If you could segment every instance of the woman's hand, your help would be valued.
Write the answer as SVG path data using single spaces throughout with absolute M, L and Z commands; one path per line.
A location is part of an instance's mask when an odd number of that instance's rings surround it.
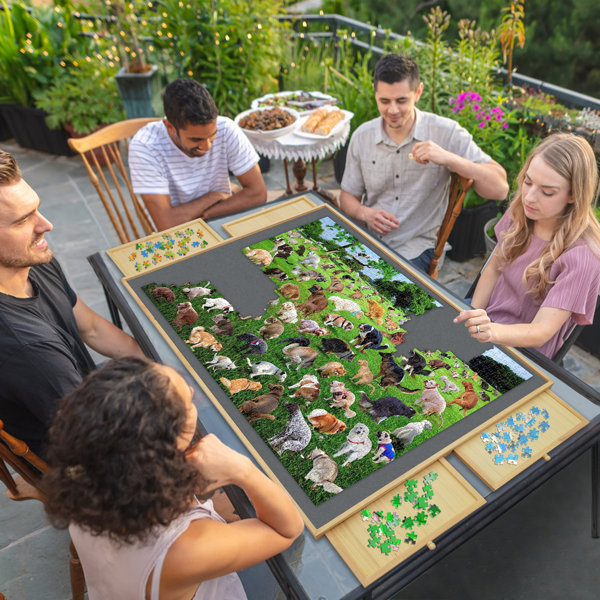
M 494 326 L 484 309 L 473 309 L 471 310 L 462 310 L 459 314 L 453 321 L 455 323 L 459 323 L 464 322 L 464 324 L 473 338 L 481 342 L 493 342 L 493 330 Z
M 249 459 L 221 442 L 214 434 L 206 434 L 187 454 L 187 460 L 196 466 L 201 475 L 210 483 L 204 492 L 209 492 L 224 485 L 231 484 L 242 485 L 250 472 L 256 469 Z

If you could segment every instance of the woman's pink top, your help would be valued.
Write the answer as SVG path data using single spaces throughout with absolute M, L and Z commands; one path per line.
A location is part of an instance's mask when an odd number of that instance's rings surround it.
M 592 324 L 600 286 L 600 259 L 583 240 L 579 240 L 559 257 L 552 266 L 550 272 L 550 281 L 555 282 L 547 287 L 545 296 L 542 301 L 535 300 L 524 285 L 522 279 L 526 267 L 540 256 L 548 242 L 532 234 L 529 246 L 525 252 L 504 268 L 495 286 L 486 310 L 488 315 L 493 322 L 508 324 L 532 322 L 541 307 L 549 307 L 570 311 L 572 315 L 553 337 L 537 349 L 551 359 L 563 344 L 563 340 L 575 324 Z M 496 236 L 501 245 L 502 234 L 510 228 L 512 221 L 508 210 L 495 227 Z
M 145 600 L 147 580 L 153 569 L 151 600 L 159 600 L 159 587 L 163 561 L 173 542 L 188 528 L 191 521 L 202 518 L 208 518 L 224 522 L 222 518 L 213 510 L 212 500 L 203 503 L 199 503 L 188 512 L 180 516 L 144 543 L 126 544 L 119 544 L 102 535 L 96 537 L 73 523 L 69 528 L 70 534 L 82 563 L 87 587 L 89 600 Z M 231 573 L 224 576 L 202 582 L 191 600 L 246 600 L 246 595 L 237 573 Z

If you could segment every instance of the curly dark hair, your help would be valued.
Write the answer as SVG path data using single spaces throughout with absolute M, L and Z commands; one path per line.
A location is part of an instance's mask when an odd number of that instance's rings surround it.
M 176 79 L 166 86 L 163 96 L 163 107 L 166 118 L 177 130 L 186 128 L 188 124 L 197 125 L 207 124 L 215 120 L 218 115 L 218 109 L 211 95 L 203 85 L 192 79 Z
M 10 185 L 18 183 L 21 179 L 21 173 L 13 156 L 8 152 L 0 149 L 0 185 Z
M 49 434 L 48 462 L 52 468 L 44 475 L 42 483 L 47 493 L 46 512 L 53 525 L 62 528 L 74 523 L 87 529 L 94 535 L 105 534 L 115 540 L 127 543 L 145 539 L 158 526 L 166 525 L 189 508 L 194 495 L 207 485 L 195 467 L 186 462 L 185 454 L 176 447 L 177 440 L 186 423 L 185 403 L 176 392 L 167 375 L 149 360 L 128 357 L 107 362 L 101 369 L 88 375 L 74 391 L 62 400 Z
M 420 82 L 419 69 L 417 64 L 413 59 L 401 54 L 393 53 L 382 56 L 377 62 L 374 70 L 373 85 L 376 90 L 379 81 L 389 84 L 397 83 L 401 81 L 408 80 L 411 90 L 416 90 Z

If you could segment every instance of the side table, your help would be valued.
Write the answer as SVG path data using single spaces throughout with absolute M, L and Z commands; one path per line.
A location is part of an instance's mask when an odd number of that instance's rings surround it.
M 307 191 L 311 184 L 304 181 L 307 169 L 306 163 L 312 162 L 312 189 L 326 200 L 335 205 L 336 201 L 332 194 L 326 190 L 319 188 L 317 181 L 317 160 L 324 158 L 339 149 L 347 140 L 351 124 L 347 122 L 336 132 L 327 138 L 319 139 L 307 138 L 291 133 L 275 139 L 263 140 L 250 139 L 253 146 L 260 154 L 272 159 L 282 159 L 284 164 L 284 170 L 286 178 L 286 195 Z M 288 161 L 293 161 L 292 171 L 295 179 L 292 189 L 288 169 Z

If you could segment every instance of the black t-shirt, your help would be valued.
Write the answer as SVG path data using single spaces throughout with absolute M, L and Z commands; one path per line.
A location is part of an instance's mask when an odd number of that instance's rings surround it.
M 43 447 L 60 399 L 76 387 L 86 373 L 94 369 L 95 365 L 80 335 L 72 308 L 78 299 L 69 285 L 57 261 L 53 258 L 50 263 L 30 268 L 29 279 L 33 286 L 34 294 L 32 298 L 18 298 L 0 293 L 0 417 L 9 433 L 25 441 L 34 452 L 44 455 Z

